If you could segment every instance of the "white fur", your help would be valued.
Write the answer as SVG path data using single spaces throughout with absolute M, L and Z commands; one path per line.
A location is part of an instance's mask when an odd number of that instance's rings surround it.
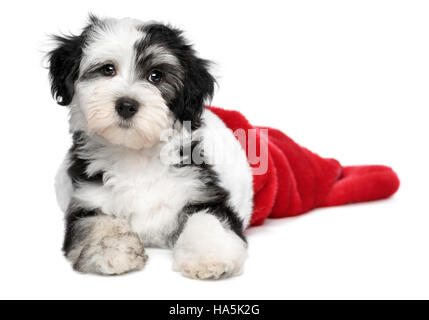
M 230 192 L 229 204 L 244 222 L 244 229 L 248 226 L 253 208 L 253 190 L 252 186 L 253 180 L 252 172 L 244 152 L 239 142 L 233 135 L 232 131 L 228 129 L 222 120 L 211 111 L 206 110 L 202 118 L 205 125 L 201 128 L 204 146 L 204 153 L 208 163 L 212 164 L 214 169 L 219 176 L 221 186 Z
M 212 215 L 205 212 L 199 212 L 191 216 L 188 220 L 182 233 L 177 241 L 173 251 L 174 264 L 173 269 L 188 277 L 198 279 L 217 279 L 237 275 L 241 273 L 243 269 L 243 265 L 247 257 L 246 246 L 243 240 L 238 237 L 234 232 L 225 228 L 219 220 Z
M 70 106 L 71 127 L 72 131 L 82 130 L 92 135 L 96 134 L 103 137 L 111 143 L 135 149 L 154 146 L 159 140 L 161 133 L 172 125 L 173 121 L 171 113 L 158 88 L 147 81 L 136 79 L 136 62 L 135 45 L 145 35 L 135 27 L 142 23 L 131 19 L 115 20 L 105 20 L 102 27 L 97 27 L 92 31 L 89 43 L 83 50 L 83 56 L 80 66 L 80 78 L 92 65 L 112 63 L 116 70 L 116 75 L 112 78 L 101 77 L 88 81 L 76 81 L 76 93 Z M 125 96 L 137 100 L 141 106 L 131 123 L 131 127 L 123 128 L 119 126 L 121 120 L 115 111 L 115 104 L 118 98 Z M 178 63 L 165 51 L 159 58 L 163 61 Z M 155 47 L 151 51 L 159 52 L 161 48 Z
M 67 171 L 70 166 L 69 155 L 67 154 L 62 163 L 56 175 L 55 180 L 55 187 L 57 202 L 60 208 L 64 212 L 66 212 L 74 192 L 72 183 Z
M 132 230 L 139 234 L 144 244 L 148 246 L 168 247 L 168 237 L 177 226 L 178 220 L 178 215 L 185 204 L 193 200 L 200 200 L 203 195 L 201 191 L 203 181 L 199 180 L 197 173 L 193 167 L 182 168 L 178 170 L 172 169 L 170 164 L 162 162 L 160 158 L 160 149 L 166 145 L 161 143 L 155 147 L 138 150 L 129 149 L 121 146 L 101 144 L 94 140 L 90 149 L 92 153 L 90 158 L 95 159 L 88 168 L 88 173 L 94 173 L 101 169 L 105 171 L 103 185 L 83 184 L 72 194 L 61 186 L 70 184 L 69 177 L 67 182 L 66 166 L 62 165 L 57 176 L 57 194 L 63 208 L 65 203 L 69 202 L 72 196 L 87 208 L 99 208 L 106 214 L 122 217 L 126 217 L 130 219 Z M 252 211 L 253 190 L 252 185 L 252 173 L 244 152 L 233 134 L 223 123 L 220 119 L 209 110 L 205 110 L 203 116 L 203 126 L 194 134 L 203 136 L 205 152 L 207 162 L 213 164 L 213 168 L 218 175 L 222 186 L 230 193 L 230 205 L 244 221 L 244 227 L 247 227 Z M 222 159 L 215 159 L 218 153 L 223 153 L 226 157 Z M 182 135 L 181 130 L 174 135 Z M 209 148 L 210 143 L 216 146 Z M 172 141 L 176 141 L 173 136 Z

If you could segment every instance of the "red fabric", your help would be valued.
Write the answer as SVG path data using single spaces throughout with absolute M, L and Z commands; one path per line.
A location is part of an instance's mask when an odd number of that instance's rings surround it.
M 207 107 L 220 118 L 234 133 L 239 129 L 244 129 L 247 143 L 243 146 L 253 171 L 257 169 L 260 164 L 255 162 L 259 154 L 252 155 L 249 149 L 254 150 L 261 150 L 261 143 L 268 144 L 268 167 L 264 174 L 253 175 L 254 201 L 254 209 L 250 225 L 261 225 L 266 218 L 279 218 L 299 215 L 318 207 L 334 206 L 352 203 L 376 200 L 386 198 L 394 194 L 399 189 L 399 179 L 393 170 L 389 167 L 377 165 L 361 166 L 349 166 L 343 167 L 337 160 L 323 158 L 299 145 L 279 130 L 270 128 L 252 126 L 241 113 L 214 107 Z M 253 130 L 256 140 L 249 139 L 249 130 Z M 266 129 L 268 133 L 268 138 L 263 135 L 261 129 Z

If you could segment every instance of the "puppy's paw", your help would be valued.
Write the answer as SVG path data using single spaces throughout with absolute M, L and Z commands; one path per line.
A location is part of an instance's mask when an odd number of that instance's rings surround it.
M 173 267 L 175 271 L 178 271 L 188 278 L 204 280 L 214 280 L 226 278 L 238 275 L 242 273 L 244 263 L 247 257 L 246 245 L 242 240 L 237 237 L 228 245 L 219 245 L 219 243 L 208 241 L 203 241 L 197 244 L 191 245 L 180 245 L 175 248 L 174 253 L 174 263 Z
M 213 257 L 205 256 L 198 256 L 192 257 L 185 261 L 176 260 L 174 266 L 174 270 L 181 272 L 184 276 L 192 279 L 209 280 L 216 280 L 230 277 L 238 275 L 242 273 L 242 267 L 243 263 L 239 261 L 235 261 L 231 259 L 225 259 Z
M 147 259 L 143 245 L 136 234 L 132 233 L 127 233 L 110 236 L 106 236 L 98 243 L 94 244 L 90 244 L 84 247 L 78 259 L 74 265 L 74 268 L 78 271 L 86 273 L 92 273 L 104 275 L 117 275 L 139 270 L 143 268 Z

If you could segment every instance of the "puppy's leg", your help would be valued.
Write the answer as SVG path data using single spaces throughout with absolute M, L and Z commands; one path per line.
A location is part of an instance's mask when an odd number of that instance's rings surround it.
M 70 208 L 67 213 L 66 224 L 66 234 L 63 248 L 66 256 L 72 263 L 75 270 L 85 273 L 92 273 L 106 275 L 114 275 L 142 269 L 147 259 L 145 254 L 143 245 L 136 234 L 131 231 L 128 223 L 126 220 L 101 214 L 94 210 L 87 210 L 80 208 Z
M 203 210 L 195 213 L 189 216 L 184 227 L 175 244 L 173 252 L 174 258 L 174 269 L 181 272 L 186 277 L 197 279 L 216 279 L 228 277 L 240 274 L 247 256 L 247 245 L 243 237 L 232 230 L 228 222 L 221 219 L 218 215 L 212 214 L 207 210 Z

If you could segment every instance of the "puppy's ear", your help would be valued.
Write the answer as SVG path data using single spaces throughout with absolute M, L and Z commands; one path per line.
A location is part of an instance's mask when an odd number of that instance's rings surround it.
M 49 65 L 49 71 L 51 83 L 51 91 L 58 104 L 63 105 L 68 105 L 71 103 L 74 93 L 74 84 L 78 77 L 80 64 L 82 57 L 83 48 L 90 32 L 94 26 L 100 26 L 103 24 L 102 20 L 93 14 L 89 14 L 88 23 L 79 36 L 54 36 L 53 39 L 57 44 L 56 48 L 48 53 Z
M 210 74 L 209 70 L 210 62 L 197 57 L 192 49 L 191 50 L 190 54 L 185 61 L 185 76 L 183 89 L 177 100 L 177 105 L 175 106 L 181 115 L 182 120 L 186 120 L 191 121 L 193 127 L 198 127 L 200 123 L 200 117 L 204 108 L 204 102 L 212 99 L 214 93 L 215 81 L 214 77 Z
M 80 63 L 82 56 L 82 48 L 84 43 L 83 36 L 53 36 L 58 46 L 48 54 L 49 62 L 49 72 L 51 83 L 51 91 L 53 96 L 59 105 L 68 105 L 71 103 L 74 93 L 74 84 L 78 76 Z

